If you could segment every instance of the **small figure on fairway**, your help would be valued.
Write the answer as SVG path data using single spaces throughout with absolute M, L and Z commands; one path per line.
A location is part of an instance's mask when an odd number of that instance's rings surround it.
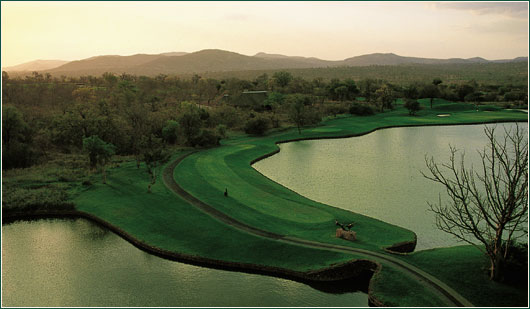
M 344 225 L 338 222 L 339 221 L 335 219 L 335 223 L 336 225 L 341 227 L 342 230 L 346 230 L 345 229 Z
M 353 221 L 352 223 L 348 224 L 347 227 L 348 230 L 352 230 L 351 229 L 354 225 Z
M 226 187 L 225 189 L 224 196 L 227 197 L 228 196 L 228 192 Z

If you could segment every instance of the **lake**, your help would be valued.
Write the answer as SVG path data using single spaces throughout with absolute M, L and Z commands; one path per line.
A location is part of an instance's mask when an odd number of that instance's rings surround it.
M 434 214 L 429 209 L 427 202 L 438 203 L 438 197 L 448 197 L 442 186 L 424 178 L 420 171 L 426 172 L 425 156 L 433 156 L 436 162 L 449 162 L 449 144 L 465 151 L 467 164 L 481 165 L 477 149 L 483 149 L 488 142 L 484 132 L 484 125 L 460 125 L 454 126 L 407 127 L 379 130 L 363 136 L 340 139 L 310 140 L 279 144 L 281 152 L 256 163 L 252 166 L 265 176 L 302 195 L 314 200 L 382 220 L 414 231 L 418 237 L 417 250 L 458 245 L 463 243 L 457 241 L 450 235 L 436 229 Z M 504 131 L 502 125 L 498 125 L 496 132 L 500 137 Z M 513 127 L 517 124 L 507 123 L 506 128 Z
M 367 306 L 367 295 L 359 291 L 340 294 L 327 293 L 302 283 L 274 277 L 213 269 L 166 260 L 142 251 L 108 230 L 86 220 L 47 219 L 35 221 L 20 221 L 2 226 L 2 306 L 54 306 L 103 306 L 167 306 L 197 307 L 216 306 L 248 306 L 304 306 L 308 307 L 339 306 Z

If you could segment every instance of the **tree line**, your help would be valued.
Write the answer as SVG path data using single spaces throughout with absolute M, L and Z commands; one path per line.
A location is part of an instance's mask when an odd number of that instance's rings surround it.
M 417 99 L 428 98 L 432 104 L 434 98 L 442 98 L 450 101 L 479 102 L 504 102 L 505 106 L 527 105 L 527 90 L 519 86 L 507 85 L 481 85 L 474 81 L 458 84 L 447 84 L 436 78 L 431 81 L 400 86 L 380 79 L 332 79 L 327 81 L 319 77 L 309 80 L 294 76 L 285 70 L 270 75 L 264 74 L 250 80 L 234 78 L 221 79 L 203 78 L 197 74 L 187 79 L 164 75 L 153 77 L 106 73 L 100 76 L 58 77 L 36 72 L 23 78 L 11 78 L 6 72 L 2 72 L 2 96 L 3 118 L 2 125 L 3 169 L 27 167 L 46 160 L 56 152 L 73 153 L 95 149 L 94 145 L 113 145 L 105 148 L 115 154 L 134 156 L 139 164 L 143 161 L 149 166 L 167 156 L 165 149 L 174 145 L 183 145 L 193 147 L 207 147 L 216 145 L 230 132 L 239 131 L 260 135 L 271 129 L 295 125 L 300 132 L 303 126 L 317 124 L 324 117 L 347 113 L 366 115 L 393 109 L 396 98 L 403 98 L 411 116 L 420 108 Z M 89 163 L 93 169 L 101 159 L 93 157 Z

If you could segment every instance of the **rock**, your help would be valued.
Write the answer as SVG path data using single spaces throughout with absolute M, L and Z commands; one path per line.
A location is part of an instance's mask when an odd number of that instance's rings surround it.
M 344 240 L 355 241 L 356 239 L 356 232 L 354 231 L 347 231 L 340 228 L 339 227 L 336 231 L 336 237 L 346 239 Z

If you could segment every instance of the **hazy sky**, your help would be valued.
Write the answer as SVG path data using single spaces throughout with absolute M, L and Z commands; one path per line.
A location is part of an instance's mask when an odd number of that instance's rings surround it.
M 250 55 L 260 52 L 316 57 L 329 60 L 335 60 L 375 52 L 391 52 L 405 56 L 442 58 L 461 57 L 465 58 L 478 56 L 490 59 L 510 58 L 528 55 L 528 2 L 268 2 L 48 2 L 3 2 L 1 8 L 2 66 L 10 66 L 37 59 L 75 60 L 98 55 L 118 54 L 123 55 L 177 51 L 191 52 L 211 48 L 222 49 Z

